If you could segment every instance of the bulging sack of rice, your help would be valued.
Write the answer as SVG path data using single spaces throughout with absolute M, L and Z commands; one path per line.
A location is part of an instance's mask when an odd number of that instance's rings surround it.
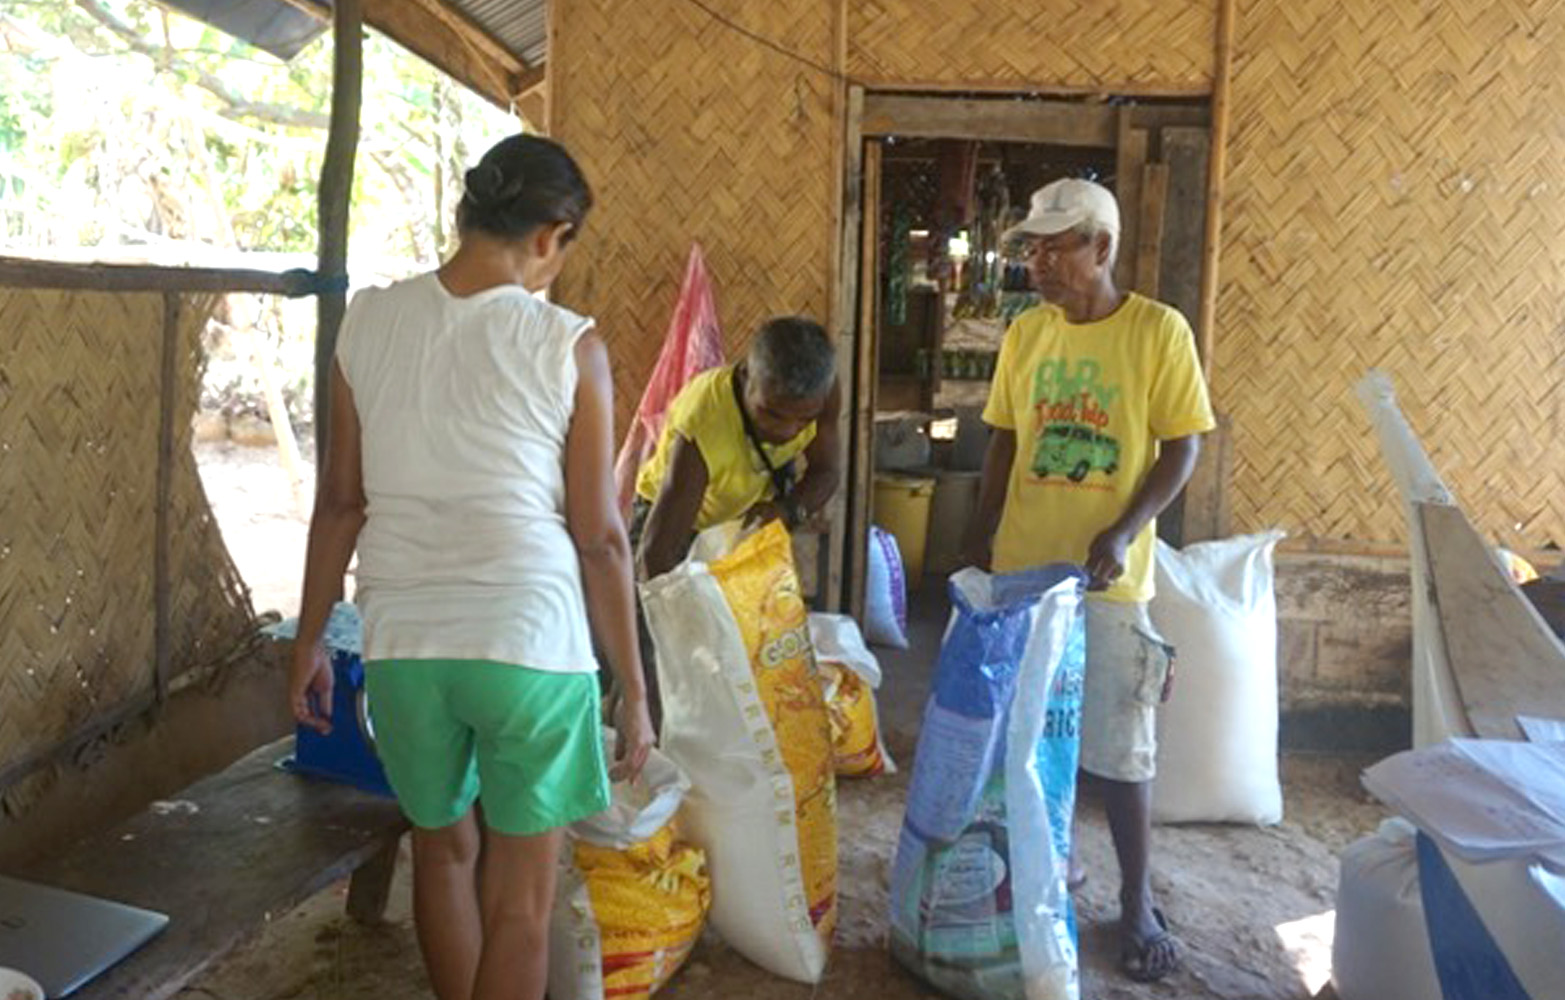
M 829 722 L 810 640 L 804 603 L 786 529 L 774 523 L 737 542 L 733 529 L 715 528 L 698 539 L 689 561 L 643 586 L 643 601 L 654 642 L 663 710 L 661 745 L 693 784 L 681 812 L 681 827 L 706 853 L 712 880 L 712 927 L 737 951 L 771 973 L 808 984 L 820 981 L 837 918 L 835 777 Z
M 846 615 L 811 613 L 809 623 L 830 721 L 836 774 L 840 777 L 865 777 L 896 772 L 895 765 L 882 740 L 875 692 L 880 686 L 882 675 L 878 660 L 866 645 L 856 622 Z
M 964 1000 L 1079 1000 L 1075 920 L 1066 886 L 1074 796 L 1085 645 L 1081 574 L 1071 566 L 994 577 L 972 568 L 951 577 L 952 620 L 941 649 L 933 691 L 926 705 L 891 882 L 891 951 L 900 964 L 944 992 Z
M 614 785 L 612 804 L 606 812 L 571 825 L 563 852 L 550 930 L 549 995 L 554 1000 L 641 1000 L 665 985 L 687 958 L 702 932 L 712 899 L 703 851 L 678 837 L 675 816 L 690 784 L 671 759 L 654 749 L 637 783 Z

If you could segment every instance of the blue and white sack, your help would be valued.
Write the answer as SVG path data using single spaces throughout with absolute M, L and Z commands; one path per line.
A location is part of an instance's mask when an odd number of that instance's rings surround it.
M 943 642 L 931 696 L 925 710 L 891 885 L 891 950 L 900 964 L 939 989 L 963 1000 L 1079 1000 L 1075 918 L 1066 884 L 1074 803 L 1085 645 L 1082 599 L 1084 577 L 1075 567 L 1057 566 L 997 577 L 969 568 L 951 577 L 952 619 Z

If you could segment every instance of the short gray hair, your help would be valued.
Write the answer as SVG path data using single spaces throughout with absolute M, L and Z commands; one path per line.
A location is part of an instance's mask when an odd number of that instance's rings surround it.
M 1107 234 L 1109 238 L 1108 258 L 1106 264 L 1107 269 L 1112 271 L 1116 265 L 1119 248 L 1119 231 L 1094 220 L 1087 220 L 1073 229 L 1095 243 L 1098 234 Z
M 767 320 L 753 339 L 748 352 L 749 369 L 758 386 L 770 396 L 786 399 L 817 399 L 825 396 L 832 386 L 836 372 L 835 348 L 829 336 L 820 324 L 806 317 L 786 316 Z

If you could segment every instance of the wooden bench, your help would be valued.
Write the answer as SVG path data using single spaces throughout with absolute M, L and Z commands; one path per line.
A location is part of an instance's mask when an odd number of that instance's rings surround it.
M 174 992 L 265 924 L 345 876 L 351 875 L 346 911 L 358 921 L 375 922 L 382 918 L 394 872 L 399 842 L 408 825 L 394 802 L 344 786 L 280 772 L 275 763 L 293 750 L 290 738 L 259 748 L 225 770 L 191 785 L 170 801 L 12 875 L 163 912 L 170 923 L 155 939 L 73 995 L 73 1000 L 161 1000 Z

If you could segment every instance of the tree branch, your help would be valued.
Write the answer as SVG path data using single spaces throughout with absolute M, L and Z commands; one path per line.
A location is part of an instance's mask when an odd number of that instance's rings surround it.
M 253 119 L 288 128 L 326 129 L 330 123 L 328 114 L 272 103 L 251 101 L 235 91 L 214 74 L 183 58 L 174 50 L 144 38 L 131 26 L 123 22 L 110 10 L 95 0 L 75 0 L 75 4 L 106 29 L 126 43 L 132 50 L 149 58 L 161 69 L 172 70 L 188 76 L 198 86 L 217 97 L 225 105 L 218 113 L 235 120 Z

